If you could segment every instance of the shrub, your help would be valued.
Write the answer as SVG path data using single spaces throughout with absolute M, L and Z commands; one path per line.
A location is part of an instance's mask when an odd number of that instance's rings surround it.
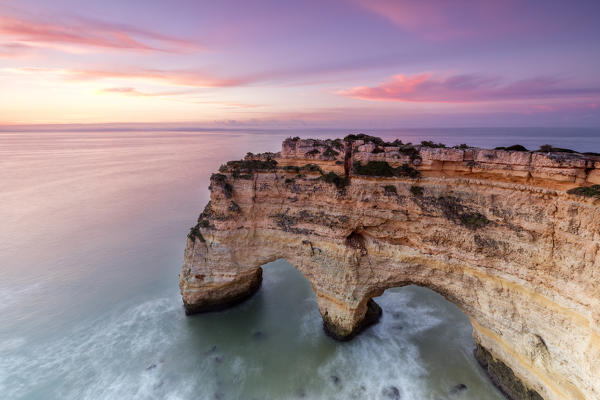
M 539 152 L 556 152 L 573 153 L 577 153 L 576 151 L 569 149 L 552 147 L 554 146 L 547 144 L 540 146 Z
M 468 145 L 463 143 L 464 144 L 457 145 L 452 148 L 463 150 L 469 149 L 471 147 L 469 146 Z
M 336 151 L 331 148 L 332 147 L 327 147 L 325 151 L 323 152 L 323 156 L 328 157 L 335 157 L 339 155 L 339 152 Z
M 267 160 L 256 160 L 252 159 L 248 160 L 230 161 L 219 169 L 221 173 L 230 170 L 234 179 L 251 179 L 256 171 L 271 171 L 276 169 L 277 162 L 270 158 L 265 159 Z
M 405 145 L 400 139 L 396 139 L 391 142 L 387 142 L 378 137 L 368 135 L 364 134 L 351 134 L 342 139 L 346 142 L 349 142 L 357 140 L 362 140 L 366 143 L 373 143 L 379 146 L 394 146 L 396 147 Z
M 296 166 L 284 166 L 280 168 L 285 171 L 294 172 L 298 173 L 300 171 L 300 167 Z
M 461 224 L 467 228 L 475 230 L 481 228 L 491 222 L 486 218 L 486 216 L 463 205 L 458 198 L 451 196 L 439 196 L 436 202 L 437 205 L 441 210 L 444 216 L 448 219 Z
M 529 150 L 523 146 L 519 144 L 515 144 L 517 145 L 514 145 L 506 147 L 495 147 L 494 150 L 498 150 L 515 151 L 528 152 Z
M 193 226 L 195 227 L 190 228 L 190 231 L 187 236 L 189 239 L 195 242 L 196 239 L 198 239 L 202 242 L 204 243 L 205 241 L 199 229 L 199 225 Z
M 218 184 L 225 183 L 227 179 L 227 176 L 223 174 L 219 173 L 213 173 L 210 178 L 211 182 L 214 182 Z
M 297 224 L 296 218 L 287 214 L 287 210 L 285 213 L 278 213 L 272 216 L 277 226 L 279 226 L 282 230 L 286 231 L 290 231 L 293 226 Z
M 394 176 L 394 170 L 387 162 L 381 161 L 369 161 L 368 163 L 363 165 L 359 163 L 355 163 L 353 166 L 354 173 L 357 175 L 375 176 L 379 176 L 390 177 Z
M 344 165 L 344 162 L 339 160 L 337 161 L 335 161 L 335 165 Z
M 384 192 L 386 195 L 389 194 L 397 194 L 397 189 L 395 186 L 391 185 L 385 185 L 384 188 Z
M 370 152 L 373 154 L 383 153 L 386 151 L 382 148 L 380 147 L 376 147 Z
M 264 170 L 274 170 L 277 165 L 277 161 L 270 158 L 266 160 L 247 160 L 231 161 L 227 162 L 227 168 L 237 168 L 241 170 L 253 171 Z
M 344 146 L 342 140 L 338 138 L 332 141 L 331 142 L 331 146 L 339 150 L 343 150 Z
M 340 190 L 345 188 L 350 182 L 348 177 L 338 175 L 333 172 L 328 172 L 330 173 L 324 174 L 319 178 L 328 183 L 332 183 Z
M 211 188 L 213 184 L 221 188 L 226 198 L 232 198 L 233 188 L 231 184 L 227 182 L 227 176 L 223 174 L 217 173 L 216 174 L 212 174 L 210 179 L 211 181 L 211 185 L 209 189 Z
M 384 145 L 385 142 L 380 138 L 364 134 L 350 134 L 350 135 L 345 136 L 344 141 L 348 142 L 358 140 L 364 140 L 365 143 L 374 143 L 377 145 Z
M 355 175 L 390 177 L 406 177 L 415 178 L 419 176 L 419 172 L 406 164 L 396 168 L 391 167 L 387 162 L 381 161 L 369 161 L 368 163 L 363 165 L 356 162 L 353 166 L 353 171 Z
M 403 142 L 401 140 L 397 139 L 392 142 L 385 143 L 385 145 L 390 146 L 403 146 Z
M 304 154 L 308 155 L 313 156 L 311 155 L 316 155 L 320 154 L 319 150 L 318 149 L 315 149 L 311 150 Z
M 460 222 L 468 228 L 473 229 L 477 229 L 487 225 L 489 221 L 486 216 L 478 212 L 467 212 L 469 213 L 464 213 L 460 215 Z
M 418 196 L 419 197 L 423 195 L 424 191 L 423 187 L 414 185 L 410 187 L 410 191 L 414 196 Z
M 411 162 L 413 162 L 418 159 L 420 160 L 421 158 L 419 152 L 412 144 L 408 143 L 409 144 L 404 145 L 399 148 L 399 152 L 403 154 L 408 155 L 410 158 Z
M 287 184 L 292 184 L 294 181 L 294 179 L 288 178 L 286 178 L 284 182 L 287 186 Z
M 446 145 L 442 143 L 435 143 L 432 141 L 422 141 L 421 144 L 421 146 L 425 147 L 436 148 L 446 148 Z
M 590 186 L 586 186 L 574 188 L 567 191 L 567 193 L 571 194 L 585 197 L 589 197 L 600 198 L 600 185 L 594 185 Z
M 237 212 L 241 212 L 241 209 L 238 204 L 233 201 L 232 200 L 228 208 L 229 211 L 239 213 Z
M 235 179 L 241 179 L 250 180 L 253 178 L 253 174 L 241 174 L 239 171 L 235 170 L 232 173 L 232 177 Z
M 420 172 L 415 169 L 411 167 L 407 164 L 402 164 L 401 166 L 396 168 L 396 172 L 397 176 L 401 176 L 405 177 L 416 178 L 420 176 Z
M 309 163 L 300 168 L 301 170 L 311 172 L 318 172 L 322 174 L 324 173 L 318 165 Z

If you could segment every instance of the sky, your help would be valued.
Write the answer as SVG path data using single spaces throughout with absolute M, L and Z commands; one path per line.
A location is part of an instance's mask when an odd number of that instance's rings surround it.
M 600 126 L 600 1 L 508 0 L 317 0 L 241 0 L 197 1 L 109 0 L 0 0 L 0 125 L 152 123 L 179 123 L 210 127 L 338 127 L 367 128 L 485 126 Z

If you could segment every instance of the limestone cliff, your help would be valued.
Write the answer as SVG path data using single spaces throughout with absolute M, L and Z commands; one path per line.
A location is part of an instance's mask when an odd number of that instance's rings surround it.
M 303 273 L 314 289 L 326 331 L 340 339 L 350 338 L 364 325 L 375 321 L 380 311 L 372 299 L 388 288 L 414 284 L 431 288 L 461 308 L 472 321 L 477 358 L 495 382 L 512 399 L 600 399 L 600 201 L 596 187 L 575 189 L 600 183 L 600 156 L 573 153 L 512 151 L 403 145 L 398 141 L 388 144 L 377 138 L 351 135 L 344 140 L 286 139 L 279 154 L 248 155 L 245 160 L 226 163 L 211 179 L 211 199 L 188 237 L 179 285 L 188 314 L 223 307 L 245 299 L 261 286 L 261 265 L 282 257 Z

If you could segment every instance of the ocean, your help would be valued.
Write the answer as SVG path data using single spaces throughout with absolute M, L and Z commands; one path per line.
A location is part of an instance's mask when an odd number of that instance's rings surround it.
M 375 300 L 384 308 L 381 321 L 348 343 L 335 342 L 324 334 L 314 294 L 302 275 L 282 259 L 265 265 L 262 289 L 247 302 L 225 311 L 185 317 L 179 293 L 178 279 L 187 233 L 208 200 L 208 177 L 228 160 L 239 159 L 247 152 L 279 151 L 282 139 L 291 136 L 333 138 L 356 132 L 349 130 L 189 130 L 184 131 L 104 132 L 0 132 L 0 398 L 5 399 L 367 399 L 503 399 L 474 360 L 470 322 L 461 310 L 431 290 L 413 286 L 391 289 Z M 545 143 L 582 151 L 600 152 L 600 129 L 564 128 L 471 128 L 362 131 L 388 139 L 399 138 L 406 142 L 430 141 L 490 147 L 521 144 L 533 150 Z

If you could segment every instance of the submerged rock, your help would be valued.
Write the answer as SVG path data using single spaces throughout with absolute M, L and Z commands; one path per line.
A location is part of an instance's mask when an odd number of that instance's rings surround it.
M 382 391 L 382 395 L 387 398 L 393 400 L 397 400 L 401 399 L 401 397 L 400 390 L 395 386 L 391 385 L 391 386 L 384 387 Z
M 450 389 L 450 394 L 457 394 L 463 392 L 467 390 L 467 386 L 464 384 L 460 383 L 452 387 L 451 391 Z
M 208 355 L 215 353 L 215 352 L 217 349 L 217 345 L 213 345 L 213 346 L 203 354 Z
M 335 375 L 334 375 L 330 376 L 330 377 L 332 381 L 335 385 L 339 385 L 340 383 L 340 378 L 337 376 Z
M 266 334 L 264 332 L 260 331 L 256 331 L 252 333 L 252 338 L 255 340 L 262 340 L 266 338 Z

